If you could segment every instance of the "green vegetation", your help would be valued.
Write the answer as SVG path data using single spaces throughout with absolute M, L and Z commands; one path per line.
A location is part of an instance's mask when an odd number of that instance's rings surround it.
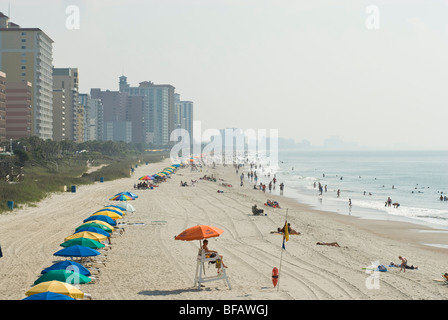
M 103 177 L 106 182 L 120 178 L 129 177 L 132 168 L 138 165 L 157 162 L 169 155 L 165 152 L 145 152 L 141 145 L 127 144 L 122 142 L 102 141 L 94 141 L 78 144 L 71 141 L 54 142 L 49 140 L 45 141 L 32 136 L 31 138 L 15 141 L 13 146 L 14 156 L 4 155 L 0 157 L 0 161 L 3 165 L 0 183 L 0 213 L 8 210 L 7 201 L 13 201 L 15 209 L 25 204 L 31 205 L 42 200 L 53 192 L 63 191 L 65 185 L 68 192 L 73 185 L 77 186 L 93 183 Z M 88 162 L 93 168 L 98 167 L 99 169 L 90 173 L 86 173 L 88 169 Z M 12 166 L 14 179 L 10 174 L 8 183 L 6 176 Z M 16 175 L 21 171 L 23 175 L 18 183 Z

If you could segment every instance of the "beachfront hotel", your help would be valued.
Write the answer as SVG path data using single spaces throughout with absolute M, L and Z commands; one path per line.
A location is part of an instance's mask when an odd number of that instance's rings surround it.
M 39 28 L 22 28 L 18 25 L 9 21 L 9 17 L 0 12 L 0 69 L 6 74 L 8 82 L 31 82 L 32 98 L 31 102 L 32 124 L 31 130 L 32 134 L 43 139 L 53 139 L 53 82 L 52 71 L 53 67 L 52 48 L 53 40 Z
M 32 129 L 32 99 L 33 91 L 31 82 L 26 81 L 16 82 L 11 82 L 7 80 L 6 83 L 6 139 L 17 139 L 30 137 L 32 134 L 31 127 Z
M 120 92 L 126 93 L 130 96 L 141 96 L 145 97 L 144 102 L 142 119 L 144 119 L 145 133 L 146 133 L 145 142 L 160 146 L 169 145 L 170 143 L 170 134 L 175 128 L 175 87 L 168 84 L 155 84 L 150 81 L 146 81 L 140 82 L 138 87 L 131 87 L 127 82 L 127 78 L 124 76 L 120 76 L 119 83 Z
M 59 112 L 55 122 L 64 121 L 64 135 L 63 139 L 66 139 L 76 141 L 78 136 L 76 119 L 78 118 L 77 112 L 79 88 L 79 74 L 77 68 L 53 68 L 52 72 L 53 80 L 53 89 L 57 92 L 62 89 L 64 92 L 65 97 L 64 106 L 64 119 L 61 120 Z M 59 128 L 55 133 L 56 135 L 55 140 L 62 140 Z M 55 105 L 56 109 L 62 106 Z
M 4 142 L 6 139 L 6 75 L 5 73 L 0 71 L 0 142 Z
M 183 129 L 187 131 L 189 135 L 190 139 L 190 145 L 193 141 L 193 101 L 181 101 L 179 93 L 175 93 L 175 109 L 174 113 L 175 115 L 174 119 L 175 125 L 175 129 Z

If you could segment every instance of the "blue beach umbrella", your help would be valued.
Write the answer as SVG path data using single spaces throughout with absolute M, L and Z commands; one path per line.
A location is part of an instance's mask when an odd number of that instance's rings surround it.
M 113 220 L 113 219 L 106 215 L 94 215 L 96 216 L 91 216 L 86 219 L 83 221 L 84 223 L 89 221 L 100 220 L 98 221 L 103 221 L 111 225 L 112 226 L 116 226 L 116 221 Z
M 91 274 L 89 270 L 80 264 L 76 262 L 68 260 L 66 260 L 54 264 L 51 266 L 41 271 L 41 275 L 51 271 L 56 270 L 70 270 L 75 271 L 81 274 L 86 276 L 90 276 Z
M 138 195 L 134 194 L 134 193 L 126 191 L 127 192 L 123 192 L 117 193 L 115 196 L 114 194 L 114 198 L 116 196 L 122 195 L 126 195 L 134 198 L 138 198 Z
M 111 236 L 109 235 L 111 234 L 107 232 L 102 229 L 95 227 L 87 227 L 83 228 L 77 229 L 75 233 L 83 232 L 84 231 L 88 231 L 98 233 L 103 235 L 107 237 Z
M 78 245 L 74 245 L 76 246 L 71 246 L 60 250 L 53 254 L 54 256 L 71 257 L 83 257 L 94 256 L 101 255 L 99 254 L 101 253 L 96 250 L 86 247 Z
M 55 293 L 50 291 L 46 291 L 48 292 L 45 292 L 34 294 L 23 299 L 24 300 L 77 300 L 73 298 L 63 294 Z

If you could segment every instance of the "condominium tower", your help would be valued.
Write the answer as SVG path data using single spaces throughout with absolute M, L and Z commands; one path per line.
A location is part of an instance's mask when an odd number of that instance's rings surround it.
M 0 70 L 6 73 L 8 81 L 15 82 L 31 82 L 32 98 L 31 104 L 32 106 L 32 134 L 43 139 L 53 139 L 53 81 L 52 48 L 53 40 L 39 28 L 22 28 L 18 25 L 9 21 L 9 17 L 0 12 Z

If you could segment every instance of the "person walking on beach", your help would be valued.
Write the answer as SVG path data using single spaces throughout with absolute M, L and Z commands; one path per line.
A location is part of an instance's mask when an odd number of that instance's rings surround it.
M 283 181 L 280 185 L 280 194 L 283 195 L 283 191 L 284 187 Z

